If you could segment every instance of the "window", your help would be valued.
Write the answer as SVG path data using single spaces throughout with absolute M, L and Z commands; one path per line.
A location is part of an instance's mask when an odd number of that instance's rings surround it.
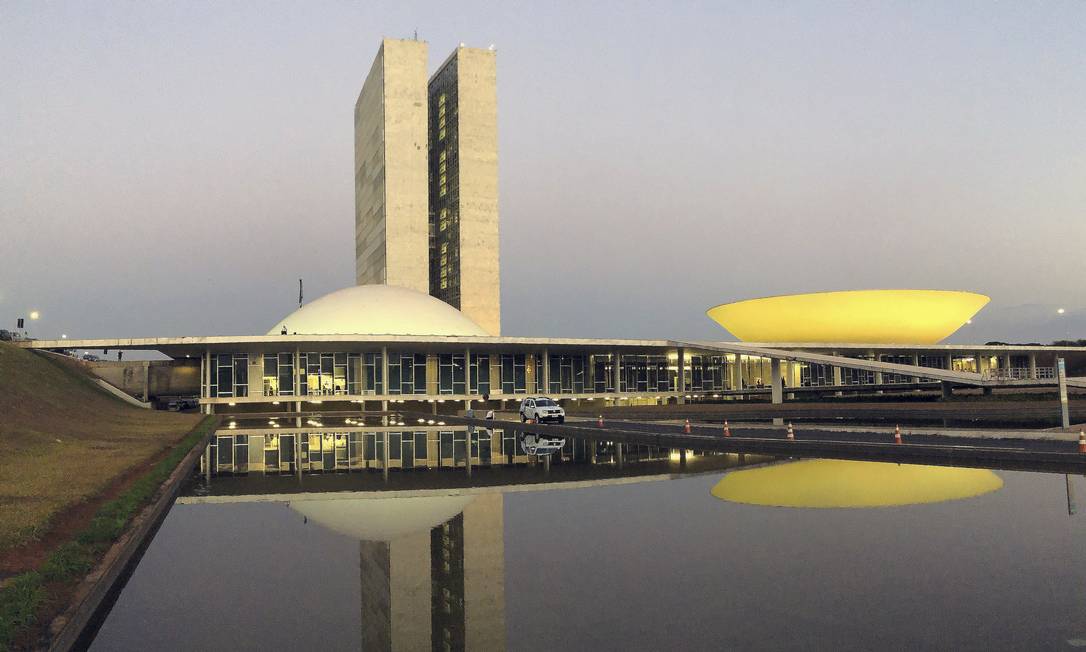
M 211 367 L 210 371 L 211 383 L 209 390 L 209 397 L 243 397 L 248 396 L 248 354 L 227 354 L 218 354 L 211 356 Z
M 471 362 L 469 392 L 481 395 L 489 395 L 491 390 L 490 383 L 490 364 L 489 355 L 472 355 Z
M 466 394 L 466 379 L 464 359 L 464 354 L 439 354 L 439 394 Z
M 388 394 L 426 394 L 426 354 L 395 353 L 390 355 L 389 366 L 389 381 Z

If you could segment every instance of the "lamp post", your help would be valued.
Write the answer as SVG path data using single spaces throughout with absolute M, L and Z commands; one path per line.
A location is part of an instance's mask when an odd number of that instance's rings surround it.
M 1065 308 L 1059 307 L 1056 311 L 1057 316 L 1061 318 L 1064 323 L 1065 327 L 1065 340 L 1070 342 L 1069 331 L 1069 324 L 1065 318 L 1063 318 L 1066 312 Z

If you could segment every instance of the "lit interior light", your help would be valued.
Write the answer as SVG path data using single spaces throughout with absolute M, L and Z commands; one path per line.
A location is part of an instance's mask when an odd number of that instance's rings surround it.
M 236 403 L 232 401 L 230 402 L 228 402 L 228 406 L 236 406 Z

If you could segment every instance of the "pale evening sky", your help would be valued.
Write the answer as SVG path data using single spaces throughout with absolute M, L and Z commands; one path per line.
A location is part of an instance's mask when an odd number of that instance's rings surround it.
M 429 41 L 431 70 L 459 43 L 498 49 L 499 140 L 503 329 L 506 335 L 731 338 L 703 315 L 709 305 L 761 295 L 836 289 L 910 287 L 978 290 L 993 302 L 955 341 L 1039 341 L 1086 336 L 1086 5 L 1072 2 L 376 3 L 52 3 L 7 1 L 0 11 L 0 329 L 34 308 L 43 313 L 32 334 L 40 336 L 109 337 L 262 333 L 295 306 L 299 275 L 310 299 L 353 283 L 353 105 L 383 35 Z

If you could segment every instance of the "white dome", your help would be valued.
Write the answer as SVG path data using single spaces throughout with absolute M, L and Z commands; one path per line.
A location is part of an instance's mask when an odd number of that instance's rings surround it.
M 390 542 L 407 535 L 428 530 L 447 521 L 462 512 L 474 497 L 461 495 L 399 498 L 329 499 L 300 500 L 290 502 L 289 507 L 309 519 L 342 535 L 365 541 L 379 541 Z
M 407 288 L 385 285 L 363 285 L 345 288 L 325 295 L 303 306 L 280 321 L 269 331 L 267 335 L 279 335 L 285 328 L 289 334 L 321 335 L 431 335 L 488 336 L 487 332 L 458 310 L 436 298 Z

